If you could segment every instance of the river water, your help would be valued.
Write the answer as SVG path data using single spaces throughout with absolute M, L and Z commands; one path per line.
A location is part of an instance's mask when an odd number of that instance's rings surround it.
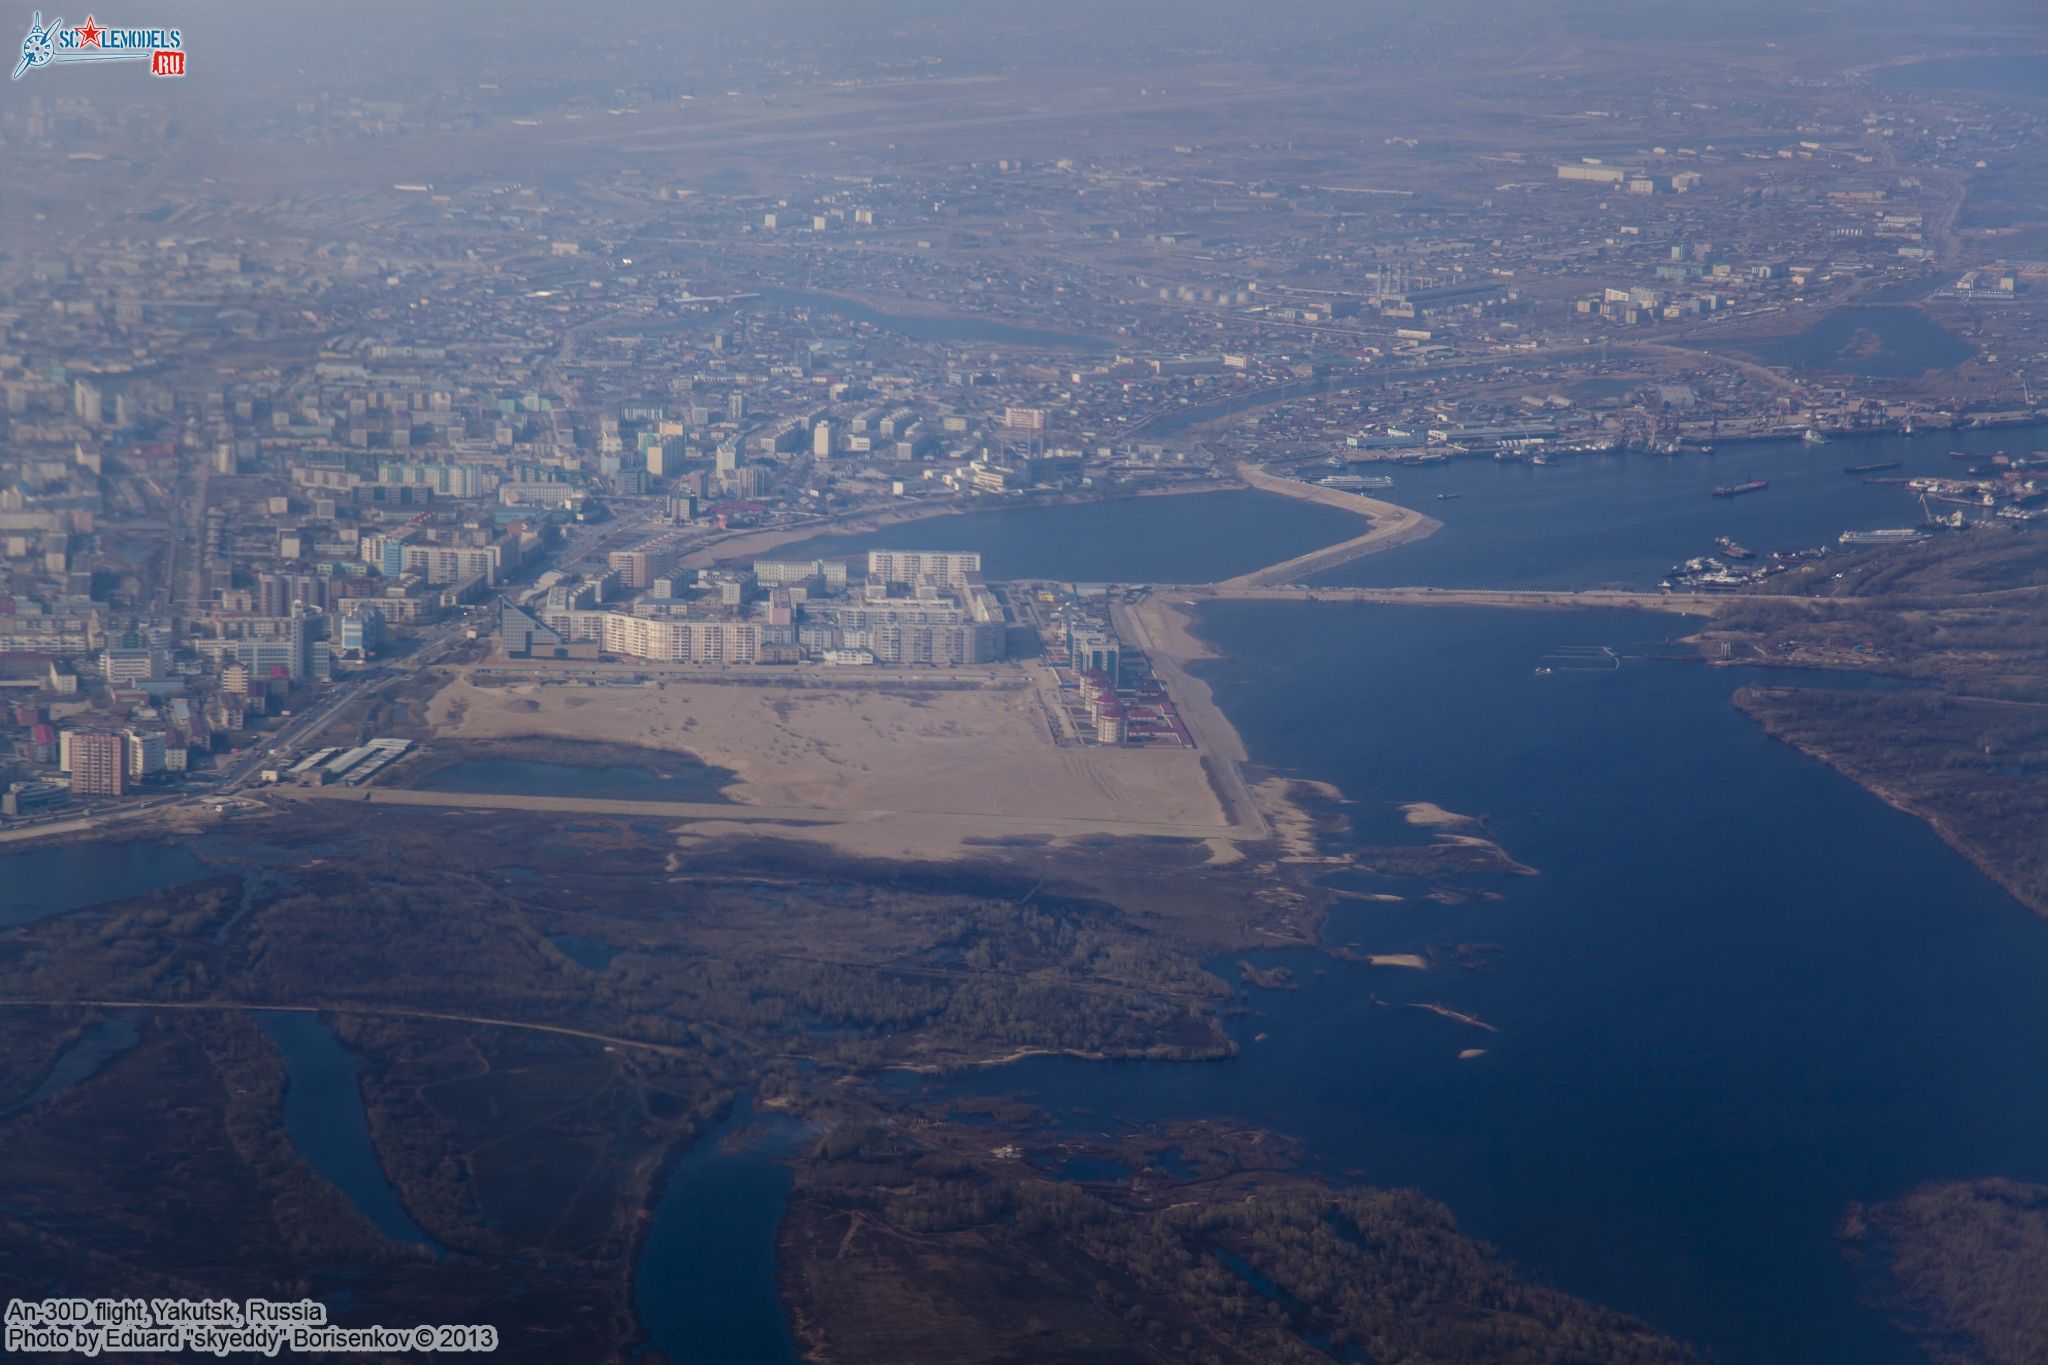
M 959 1091 L 1029 1093 L 1050 1109 L 1151 1118 L 1238 1116 L 1301 1139 L 1313 1163 L 1341 1178 L 1421 1187 L 1528 1272 L 1742 1362 L 1902 1362 L 1916 1357 L 1864 1306 L 1832 1233 L 1850 1201 L 1889 1199 L 1925 1181 L 1992 1176 L 2048 1181 L 2048 928 L 1914 821 L 1760 733 L 1727 700 L 1748 674 L 1652 659 L 1681 621 L 1652 613 L 1548 613 L 1228 602 L 1202 609 L 1199 626 L 1225 657 L 1200 665 L 1260 765 L 1337 784 L 1350 799 L 1348 843 L 1410 838 L 1395 803 L 1421 800 L 1488 817 L 1487 833 L 1540 875 L 1499 880 L 1499 901 L 1363 903 L 1339 911 L 1328 937 L 1366 952 L 1434 955 L 1426 973 L 1267 952 L 1262 963 L 1292 966 L 1299 990 L 1250 992 L 1239 1060 L 1209 1065 L 1101 1064 L 1039 1058 L 951 1084 Z M 1641 586 L 1723 533 L 1763 550 L 1829 542 L 1841 529 L 1908 524 L 1918 511 L 1897 488 L 1866 486 L 1840 466 L 1901 457 L 1905 474 L 1959 469 L 1946 453 L 2048 446 L 2040 428 L 1732 446 L 1709 458 L 1591 457 L 1543 469 L 1478 462 L 1398 472 L 1395 497 L 1445 520 L 1433 539 L 1344 567 L 1332 580 L 1458 586 Z M 771 1149 L 726 1152 L 721 1128 L 687 1154 L 666 1187 L 640 1267 L 638 1306 L 657 1346 L 677 1360 L 793 1358 L 775 1287 L 773 1240 L 788 1182 Z M 1291 501 L 1214 503 L 1192 496 L 996 513 L 896 528 L 873 541 L 982 549 L 996 574 L 1200 582 L 1304 550 Z M 393 1238 L 425 1238 L 391 1196 L 367 1139 L 352 1061 L 317 1018 L 277 1015 L 265 1022 L 293 1073 L 286 1120 L 306 1157 Z M 115 845 L 0 857 L 0 884 L 17 920 L 200 876 L 204 866 L 174 846 Z M 1534 671 L 1562 647 L 1614 646 L 1620 669 Z M 1720 501 L 1705 490 L 1753 474 L 1773 481 L 1766 494 Z M 1413 1006 L 1432 1002 L 1486 1021 L 1493 1033 Z
M 1993 1175 L 2048 1179 L 2048 929 L 1910 818 L 1766 737 L 1728 705 L 1737 674 L 1648 659 L 1675 621 L 1656 616 L 1229 603 L 1203 609 L 1202 630 L 1228 657 L 1202 667 L 1258 762 L 1342 787 L 1361 841 L 1406 837 L 1395 803 L 1421 800 L 1489 818 L 1488 834 L 1541 875 L 1500 879 L 1498 903 L 1365 905 L 1341 912 L 1329 936 L 1362 952 L 1438 954 L 1431 972 L 1327 962 L 1308 952 L 1260 954 L 1261 964 L 1293 966 L 1298 991 L 1252 991 L 1239 1060 L 1210 1066 L 1104 1065 L 1040 1058 L 957 1083 L 961 1093 L 1025 1092 L 1047 1108 L 1150 1120 L 1223 1114 L 1302 1138 L 1314 1162 L 1375 1184 L 1419 1186 L 1526 1270 L 1742 1362 L 1913 1360 L 1910 1349 L 1863 1306 L 1832 1233 L 1851 1200 L 1888 1199 L 1926 1180 Z M 1535 666 L 1564 645 L 1619 646 L 1623 668 L 1536 676 Z M 1486 1021 L 1497 1034 L 1404 1005 L 1435 1002 Z M 1451 965 L 1458 944 L 1490 944 L 1483 971 Z
M 1364 904 L 1339 912 L 1330 938 L 1364 952 L 1434 954 L 1430 972 L 1334 963 L 1305 952 L 1262 955 L 1293 970 L 1298 991 L 1251 991 L 1240 1060 L 1206 1067 L 1037 1059 L 954 1083 L 955 1093 L 1025 1093 L 1053 1110 L 1154 1120 L 1225 1115 L 1301 1138 L 1315 1163 L 1339 1176 L 1422 1187 L 1531 1274 L 1649 1320 L 1734 1362 L 1915 1360 L 1911 1346 L 1866 1306 L 1833 1234 L 1851 1201 L 1889 1199 L 1925 1181 L 1995 1175 L 2048 1180 L 2048 928 L 1913 820 L 1757 731 L 1728 701 L 1750 675 L 1652 659 L 1682 622 L 1648 613 L 1531 613 L 1230 602 L 1203 608 L 1200 628 L 1226 657 L 1202 667 L 1259 764 L 1337 784 L 1351 798 L 1352 840 L 1412 839 L 1396 803 L 1421 800 L 1489 817 L 1489 833 L 1541 875 L 1500 881 L 1500 902 Z M 1545 467 L 1478 461 L 1396 472 L 1395 498 L 1445 520 L 1433 539 L 1345 566 L 1323 581 L 1461 586 L 1649 586 L 1669 565 L 1730 534 L 1760 551 L 1831 544 L 1841 530 L 1912 524 L 1920 509 L 1902 490 L 1842 473 L 1844 465 L 1903 460 L 1887 477 L 1961 471 L 1949 450 L 2023 452 L 2048 443 L 2040 427 L 1729 445 L 1711 458 L 1589 457 Z M 1097 547 L 1049 510 L 1029 525 L 990 518 L 969 538 L 944 521 L 922 528 L 932 538 L 1026 561 L 1037 575 L 1081 577 Z M 1136 576 L 1182 581 L 1222 575 L 1207 538 L 1180 533 L 1167 498 L 1123 527 Z M 1534 672 L 1564 646 L 1616 646 L 1620 670 Z M 1772 480 L 1764 494 L 1715 500 L 1711 487 L 1753 476 Z M 1441 1003 L 1493 1025 L 1494 1033 L 1406 1005 Z M 1454 965 L 1459 944 L 1487 944 L 1481 971 Z
M 1329 585 L 1570 588 L 1603 587 L 1651 589 L 1672 565 L 1697 554 L 1719 554 L 1714 538 L 1728 535 L 1757 553 L 1835 545 L 1841 531 L 1913 526 L 1923 518 L 1918 500 L 1900 485 L 1865 483 L 1868 477 L 1959 476 L 2000 449 L 2021 457 L 2048 444 L 2048 423 L 2017 427 L 1839 437 L 1819 446 L 1794 440 L 1727 443 L 1708 456 L 1584 455 L 1537 467 L 1521 461 L 1459 460 L 1436 466 L 1389 469 L 1396 487 L 1380 496 L 1440 519 L 1444 527 L 1426 540 L 1340 566 L 1315 580 Z M 1713 498 L 1711 489 L 1753 478 L 1769 480 L 1768 489 L 1732 498 Z M 1845 467 L 1903 460 L 1899 468 L 1850 476 Z M 1978 457 L 1968 462 L 1949 458 L 1956 449 Z
M 683 1155 L 667 1181 L 636 1270 L 635 1304 L 650 1341 L 673 1365 L 715 1365 L 743 1361 L 753 1365 L 794 1365 L 798 1355 L 778 1293 L 775 1239 L 791 1182 L 790 1171 L 776 1157 L 786 1154 L 792 1128 L 774 1115 L 759 1120 L 748 1101 L 741 1099 L 727 1119 L 707 1132 Z M 729 1150 L 728 1139 L 745 1133 L 752 1143 Z

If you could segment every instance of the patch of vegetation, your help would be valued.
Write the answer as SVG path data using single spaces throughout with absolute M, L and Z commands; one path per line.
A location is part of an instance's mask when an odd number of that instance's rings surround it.
M 431 1257 L 420 1248 L 384 1241 L 341 1193 L 312 1172 L 294 1149 L 283 1125 L 284 1067 L 275 1048 L 249 1016 L 165 1010 L 147 1016 L 138 1043 L 95 1075 L 0 1123 L 9 1177 L 0 1208 L 0 1283 L 9 1297 L 63 1295 L 318 1298 L 331 1302 L 341 1323 L 492 1322 L 507 1336 L 506 1360 L 607 1359 L 633 1332 L 622 1276 L 530 1258 Z
M 1046 1179 L 1025 1163 L 922 1152 L 900 1132 L 870 1130 L 801 1172 L 782 1240 L 786 1283 L 813 1351 L 844 1362 L 1091 1360 L 1326 1363 L 1331 1360 L 1649 1365 L 1690 1360 L 1689 1352 L 1632 1320 L 1520 1280 L 1485 1247 L 1461 1235 L 1446 1209 L 1410 1191 L 1338 1190 L 1255 1169 L 1195 1185 L 1155 1184 L 1146 1190 L 1112 1191 Z M 1256 1158 L 1256 1135 L 1240 1135 L 1236 1155 Z
M 2037 1365 L 2048 1340 L 2048 1187 L 1996 1179 L 1926 1186 L 1885 1204 L 1851 1208 L 1842 1232 L 1856 1262 L 1872 1274 L 1874 1290 L 1937 1365 Z
M 2048 706 L 1953 699 L 1937 693 L 1858 693 L 1827 690 L 1746 688 L 1736 694 L 1735 704 L 1772 735 L 1826 761 L 1876 792 L 1925 817 L 1945 840 L 2037 912 L 2048 916 L 2048 848 L 2038 834 L 2048 823 Z
M 1783 599 L 1738 603 L 1717 617 L 1711 635 L 1746 641 L 1761 657 L 1872 669 L 1925 684 L 1902 693 L 1751 687 L 1738 692 L 1735 703 L 1771 734 L 1839 768 L 1889 800 L 1922 816 L 1948 841 L 2039 913 L 2048 914 L 2048 854 L 2035 836 L 2048 812 L 2048 535 L 1990 527 L 1918 544 L 1862 553 L 1785 574 L 1775 581 Z
M 952 1296 L 950 1309 L 1003 1340 L 1007 1301 L 1070 1325 L 1076 1337 L 1172 1352 L 1180 1334 L 1227 1344 L 1225 1360 L 1287 1359 L 1267 1348 L 1303 1337 L 1287 1323 L 1196 1327 L 1187 1315 L 1215 1313 L 1115 1225 L 1126 1216 L 1091 1193 L 1073 1216 L 1060 1186 L 1035 1177 L 993 1182 L 910 1130 L 959 1125 L 883 1100 L 865 1078 L 878 1066 L 963 1067 L 1040 1049 L 1122 1057 L 1207 1058 L 1230 1049 L 1216 1019 L 1232 988 L 1203 969 L 1182 925 L 1243 927 L 1275 885 L 1268 875 L 1183 867 L 1126 851 L 1012 851 L 985 864 L 866 863 L 775 841 L 682 846 L 657 822 L 332 808 L 261 827 L 265 860 L 289 857 L 292 875 L 250 884 L 228 875 L 33 922 L 0 939 L 0 995 L 43 1001 L 134 1000 L 147 1036 L 102 1073 L 0 1126 L 29 1194 L 0 1206 L 17 1239 L 0 1268 L 22 1290 L 110 1293 L 340 1292 L 365 1321 L 495 1321 L 513 1338 L 506 1359 L 614 1359 L 634 1340 L 630 1274 L 665 1165 L 742 1090 L 830 1135 L 793 1164 L 840 1208 L 899 1229 L 907 1247 L 948 1240 L 918 1295 Z M 373 1153 L 408 1214 L 449 1252 L 440 1261 L 382 1239 L 351 1203 L 301 1161 L 282 1125 L 283 1065 L 250 1011 L 277 1005 L 318 1008 L 356 1059 Z M 1179 1138 L 1174 1166 L 1197 1183 L 1279 1175 L 1292 1151 L 1266 1134 L 1257 1141 Z M 25 1094 L 93 1014 L 52 1007 L 21 1030 L 5 1083 Z M 999 1105 L 973 1133 L 985 1152 L 1037 1118 Z M 618 950 L 603 972 L 580 967 L 555 945 L 566 936 L 597 938 Z M 984 1302 L 968 1272 L 1016 1287 Z M 1115 1152 L 1139 1171 L 1165 1146 Z M 1224 1232 L 1177 1230 L 1189 1246 Z M 1126 1321 L 1135 1303 L 1163 1327 Z M 178 1192 L 159 1212 L 151 1189 Z

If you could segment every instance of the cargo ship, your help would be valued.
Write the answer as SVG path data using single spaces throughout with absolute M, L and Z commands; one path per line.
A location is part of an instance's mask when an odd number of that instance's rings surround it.
M 1903 460 L 1890 460 L 1849 466 L 1844 469 L 1845 474 L 1864 474 L 1899 468 L 1904 464 Z
M 1713 488 L 1712 495 L 1716 497 L 1729 498 L 1766 489 L 1769 485 L 1768 480 L 1752 479 L 1740 483 Z

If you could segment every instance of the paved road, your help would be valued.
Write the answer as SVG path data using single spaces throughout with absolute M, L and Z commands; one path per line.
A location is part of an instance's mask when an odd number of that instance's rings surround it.
M 796 825 L 851 825 L 908 822 L 923 828 L 958 829 L 972 833 L 991 830 L 1073 837 L 1104 833 L 1135 837 L 1255 839 L 1265 837 L 1262 819 L 1258 826 L 1190 824 L 916 810 L 857 810 L 701 802 L 639 801 L 545 795 L 437 792 L 331 787 L 277 787 L 275 795 L 288 800 L 485 810 L 521 810 L 628 816 L 699 822 Z
M 177 1001 L 112 998 L 0 997 L 0 1007 L 84 1008 L 170 1010 L 237 1013 L 256 1012 L 324 1013 L 455 1022 L 565 1036 L 598 1042 L 608 1046 L 646 1050 L 674 1056 L 700 1055 L 702 1050 L 645 1041 L 565 1026 L 467 1014 L 436 1011 L 391 1005 L 328 1002 L 304 1004 L 216 1001 Z

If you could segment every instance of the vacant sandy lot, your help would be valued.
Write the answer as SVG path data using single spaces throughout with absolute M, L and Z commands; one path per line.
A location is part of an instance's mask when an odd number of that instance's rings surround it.
M 687 752 L 738 775 L 729 797 L 745 805 L 931 815 L 1004 817 L 1003 824 L 1042 816 L 1049 831 L 1071 832 L 1073 821 L 1099 822 L 1105 834 L 1122 826 L 1183 826 L 1193 838 L 1223 832 L 1228 823 L 1194 752 L 1057 748 L 1048 739 L 1038 696 L 1029 686 L 953 691 L 912 691 L 866 687 L 792 688 L 679 681 L 651 687 L 518 686 L 479 688 L 459 678 L 434 696 L 427 719 L 442 736 L 475 740 L 543 736 L 605 741 Z

